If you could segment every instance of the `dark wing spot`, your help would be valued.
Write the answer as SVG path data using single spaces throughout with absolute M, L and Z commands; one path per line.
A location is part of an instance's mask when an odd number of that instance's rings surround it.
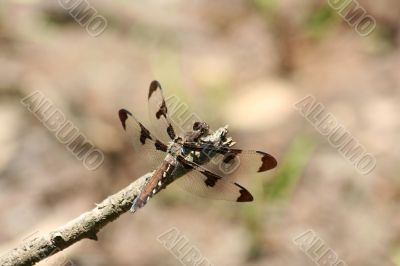
M 148 99 L 150 99 L 151 95 L 160 87 L 160 85 L 158 81 L 155 80 L 151 82 L 149 89 Z
M 157 141 L 156 139 L 155 144 L 156 149 L 162 151 L 167 152 L 167 146 L 165 144 L 158 140 Z
M 177 159 L 180 164 L 186 169 L 189 170 L 193 170 L 195 168 L 190 162 L 185 160 L 183 157 L 179 156 L 178 155 Z
M 128 117 L 128 115 L 133 115 L 130 112 L 124 109 L 120 109 L 119 112 L 119 117 L 121 122 L 124 129 L 125 131 L 126 129 L 126 121 Z
M 212 172 L 206 171 L 201 171 L 202 174 L 208 178 L 204 181 L 206 185 L 210 187 L 214 187 L 216 183 L 219 180 L 217 179 L 221 179 L 222 178 L 217 175 L 213 174 Z
M 227 164 L 229 163 L 236 158 L 236 155 L 231 153 L 230 153 L 228 154 L 227 154 L 224 156 L 223 163 Z
M 176 135 L 172 125 L 170 123 L 167 129 L 167 132 L 170 138 L 173 140 L 175 139 Z
M 237 202 L 248 202 L 253 201 L 254 198 L 253 197 L 249 191 L 240 185 L 236 183 L 233 183 L 240 188 L 239 193 L 240 191 L 240 195 L 237 199 Z
M 198 130 L 200 128 L 200 124 L 202 123 L 198 122 L 194 122 L 193 126 L 193 130 Z
M 259 151 L 257 151 L 257 153 L 263 155 L 261 159 L 262 163 L 258 171 L 259 172 L 263 172 L 274 168 L 277 166 L 277 162 L 275 158 L 269 154 Z
M 206 181 L 205 179 L 204 181 L 206 185 L 207 186 L 211 187 L 215 186 L 216 183 L 221 177 L 207 170 L 202 169 L 200 168 L 192 162 L 185 160 L 182 156 L 178 156 L 177 159 L 180 164 L 183 165 L 184 168 L 192 170 L 198 171 L 206 177 Z
M 236 156 L 242 152 L 242 150 L 227 150 L 227 152 L 224 156 L 223 162 L 226 164 L 230 163 L 230 162 L 236 158 Z
M 139 124 L 141 129 L 140 137 L 140 141 L 144 146 L 146 139 L 148 139 L 152 140 L 150 133 L 140 122 Z
M 165 100 L 163 100 L 162 105 L 161 105 L 159 110 L 157 111 L 156 116 L 157 119 L 161 119 L 159 118 L 163 115 L 166 119 L 167 117 L 167 112 L 168 112 Z

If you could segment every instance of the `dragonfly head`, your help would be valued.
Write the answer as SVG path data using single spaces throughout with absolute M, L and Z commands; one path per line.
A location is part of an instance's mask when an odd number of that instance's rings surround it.
M 209 127 L 207 123 L 203 122 L 194 122 L 192 131 L 185 134 L 185 139 L 184 137 L 185 142 L 196 142 L 200 140 L 200 138 L 201 138 L 208 135 L 209 133 Z
M 194 122 L 193 127 L 193 131 L 199 134 L 200 135 L 199 137 L 205 136 L 205 135 L 209 134 L 209 125 L 207 123 L 203 122 Z

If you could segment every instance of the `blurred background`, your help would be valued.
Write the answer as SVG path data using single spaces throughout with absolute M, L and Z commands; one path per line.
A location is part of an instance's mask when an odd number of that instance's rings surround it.
M 142 156 L 134 153 L 116 115 L 119 108 L 127 108 L 147 123 L 147 88 L 153 79 L 159 80 L 167 96 L 175 95 L 215 129 L 227 123 L 238 147 L 268 151 L 279 160 L 278 168 L 262 174 L 248 173 L 242 180 L 255 196 L 255 202 L 242 204 L 198 198 L 171 186 L 134 215 L 127 214 L 101 230 L 98 242 L 84 240 L 39 265 L 59 265 L 68 260 L 78 265 L 180 265 L 179 261 L 156 240 L 159 235 L 175 227 L 214 265 L 275 265 L 313 265 L 313 261 L 292 242 L 293 238 L 311 228 L 348 265 L 400 265 L 400 196 L 399 161 L 400 65 L 400 2 L 396 0 L 358 0 L 359 4 L 377 21 L 377 28 L 369 35 L 363 38 L 325 1 L 276 0 L 164 1 L 92 1 L 88 2 L 109 24 L 97 37 L 91 36 L 58 1 L 20 0 L 2 0 L 0 4 L 0 250 L 1 254 L 32 235 L 46 232 L 66 223 L 150 170 L 141 164 Z M 104 162 L 96 171 L 88 171 L 20 101 L 23 97 L 37 90 L 50 99 L 80 131 L 105 154 Z M 377 168 L 368 175 L 361 175 L 294 107 L 294 103 L 311 94 L 327 108 L 377 160 Z

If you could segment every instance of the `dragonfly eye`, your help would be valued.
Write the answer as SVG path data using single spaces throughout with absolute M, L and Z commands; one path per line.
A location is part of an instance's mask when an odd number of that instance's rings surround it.
M 193 125 L 193 130 L 199 130 L 201 126 L 201 123 L 199 122 L 195 122 Z

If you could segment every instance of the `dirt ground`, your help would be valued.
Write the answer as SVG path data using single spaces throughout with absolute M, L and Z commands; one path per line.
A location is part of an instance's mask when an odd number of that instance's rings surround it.
M 170 1 L 86 1 L 107 24 L 101 33 L 85 21 L 77 22 L 75 13 L 65 7 L 71 1 L 3 0 L 0 4 L 0 208 L 0 255 L 25 239 L 51 230 L 78 216 L 151 169 L 143 163 L 143 155 L 134 152 L 118 118 L 118 109 L 127 108 L 147 124 L 147 96 L 149 83 L 156 78 L 162 85 L 166 96 L 174 96 L 215 129 L 227 124 L 238 148 L 263 150 L 275 156 L 280 164 L 276 169 L 260 174 L 249 172 L 239 180 L 253 193 L 255 200 L 250 203 L 237 203 L 199 198 L 180 190 L 173 185 L 158 195 L 136 214 L 126 214 L 102 230 L 97 241 L 84 240 L 37 265 L 94 265 L 181 265 L 181 260 L 160 242 L 159 236 L 175 228 L 188 239 L 188 246 L 196 248 L 211 265 L 249 266 L 324 265 L 317 255 L 329 249 L 338 257 L 336 265 L 367 266 L 400 265 L 400 181 L 399 176 L 400 136 L 400 2 L 395 0 L 358 0 L 359 4 L 377 24 L 370 34 L 363 36 L 327 1 L 272 0 Z M 95 170 L 88 170 L 20 100 L 36 91 L 45 96 L 104 154 L 104 162 Z M 367 174 L 342 153 L 311 119 L 302 115 L 306 108 L 295 105 L 308 95 L 321 105 L 325 114 L 330 113 L 377 164 Z M 306 250 L 302 235 L 310 231 L 317 243 Z

